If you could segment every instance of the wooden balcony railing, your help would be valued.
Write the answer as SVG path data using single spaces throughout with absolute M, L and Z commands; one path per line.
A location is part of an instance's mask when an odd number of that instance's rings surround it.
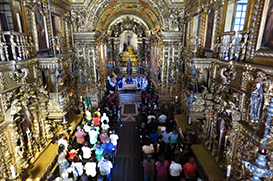
M 20 60 L 23 60 L 31 58 L 31 56 L 34 50 L 34 48 L 31 36 L 24 33 L 20 33 L 7 31 L 0 31 L 0 61 Z
M 217 37 L 217 41 L 214 47 L 214 50 L 220 60 L 228 60 L 243 61 L 248 58 L 247 51 L 247 47 L 249 43 L 249 30 L 243 30 L 245 31 L 231 32 L 225 32 L 221 34 L 221 35 Z

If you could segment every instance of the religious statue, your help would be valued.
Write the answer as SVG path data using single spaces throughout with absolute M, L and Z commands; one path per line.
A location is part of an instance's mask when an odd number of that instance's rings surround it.
M 121 61 L 123 66 L 127 66 L 125 65 L 129 63 L 128 62 L 129 58 L 132 66 L 136 66 L 138 59 L 138 54 L 135 53 L 131 45 L 128 45 L 127 47 L 127 51 L 123 51 L 125 52 L 121 55 L 122 59 Z
M 172 83 L 176 80 L 174 79 L 173 78 L 171 74 L 168 81 L 169 81 L 170 88 L 172 85 Z
M 248 109 L 248 114 L 249 114 L 251 119 L 255 120 L 259 120 L 260 118 L 261 112 L 263 105 L 264 100 L 262 83 L 258 82 L 255 87 L 251 94 L 250 99 L 250 101 Z
M 149 60 L 146 65 L 148 75 L 150 75 L 150 72 L 151 64 Z
M 127 64 L 127 69 L 126 70 L 128 75 L 131 75 L 132 73 L 132 65 L 129 57 Z
M 108 75 L 112 74 L 111 73 L 111 70 L 113 66 L 109 60 L 107 65 L 108 71 Z

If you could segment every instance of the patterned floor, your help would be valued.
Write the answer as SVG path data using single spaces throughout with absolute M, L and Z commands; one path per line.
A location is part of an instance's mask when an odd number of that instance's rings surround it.
M 125 102 L 120 104 L 121 106 L 121 117 L 122 121 L 135 121 L 135 118 L 138 114 L 138 107 L 140 103 L 138 102 Z M 130 105 L 130 108 L 133 103 L 135 106 L 135 112 L 133 113 L 128 113 L 131 111 L 127 111 L 126 113 L 126 105 Z

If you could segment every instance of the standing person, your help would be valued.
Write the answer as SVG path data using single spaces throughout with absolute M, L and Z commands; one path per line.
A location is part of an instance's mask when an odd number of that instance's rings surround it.
M 97 173 L 96 168 L 97 165 L 95 161 L 90 161 L 92 162 L 87 162 L 84 167 L 84 168 L 86 172 L 87 176 L 94 178 L 95 177 Z
M 111 141 L 109 137 L 108 138 L 107 136 L 106 141 L 107 142 L 103 143 L 102 147 L 104 154 L 105 156 L 105 154 L 109 155 L 109 160 L 112 160 L 113 158 L 112 152 L 113 153 L 115 148 L 113 144 L 114 143 L 109 142 Z
M 166 159 L 165 161 L 165 158 L 163 154 L 160 154 L 159 157 L 159 161 L 156 163 L 157 177 L 156 181 L 168 181 L 168 171 L 169 163 Z
M 153 129 L 151 133 L 149 135 L 152 145 L 153 144 L 157 143 L 158 141 L 159 134 L 157 133 L 155 129 Z
M 190 180 L 195 180 L 196 178 L 196 169 L 197 165 L 196 165 L 194 157 L 190 157 L 188 162 L 183 165 L 183 167 L 184 173 L 186 178 Z
M 144 174 L 144 181 L 154 181 L 154 175 L 155 171 L 154 169 L 155 161 L 152 157 L 151 155 L 147 155 L 147 159 L 145 159 L 143 160 Z
M 117 80 L 117 88 L 118 90 L 122 90 L 122 79 L 120 75 Z
M 161 123 L 165 124 L 166 123 L 167 117 L 164 113 L 164 110 L 162 113 L 158 118 L 159 123 Z
M 141 86 L 142 90 L 145 90 L 146 91 L 148 85 L 148 81 L 145 75 L 143 79 L 142 77 L 142 82 Z
M 101 118 L 97 116 L 99 115 L 95 114 L 94 113 L 93 124 L 93 125 L 96 124 L 99 126 L 100 126 Z
M 83 143 L 85 142 L 85 138 L 86 134 L 81 128 L 79 125 L 77 128 L 77 131 L 75 133 L 76 141 L 78 144 L 78 148 L 81 148 Z
M 141 77 L 138 75 L 136 78 L 136 89 L 139 90 L 141 89 Z
M 69 165 L 69 163 L 67 159 L 66 158 L 67 153 L 65 149 L 65 146 L 62 144 L 60 144 L 58 150 L 59 157 L 58 158 L 59 171 L 59 175 L 62 176 L 63 173 L 68 169 Z
M 117 147 L 119 136 L 117 135 L 115 130 L 113 130 L 109 137 L 110 137 L 111 140 L 111 144 L 112 142 L 115 147 L 115 156 L 117 153 Z
M 106 181 L 109 181 L 111 177 L 111 170 L 113 167 L 112 163 L 109 160 L 109 155 L 106 154 L 104 157 L 104 160 L 103 158 L 100 162 L 99 160 L 98 166 L 100 173 L 101 177 L 99 179 L 100 181 L 104 181 L 102 180 L 106 179 Z
M 90 147 L 89 148 L 89 143 L 86 141 L 85 140 L 83 147 L 81 148 L 83 153 L 83 161 L 82 159 L 83 164 L 84 164 L 90 161 L 92 151 Z
M 68 143 L 63 134 L 61 133 L 59 136 L 60 139 L 58 141 L 58 145 L 59 147 L 62 143 L 63 144 L 66 151 L 69 150 L 67 148 L 69 144 Z
M 142 143 L 143 146 L 146 142 L 147 138 L 147 134 L 146 123 L 144 122 L 142 122 L 139 129 L 140 138 L 140 142 Z
M 106 141 L 107 136 L 108 138 L 107 132 L 106 134 L 105 130 L 102 130 L 102 133 L 100 135 L 100 141 L 103 143 L 107 142 Z
M 180 163 L 179 165 L 179 161 L 178 157 L 176 157 L 174 162 L 173 160 L 172 162 L 169 169 L 171 178 L 171 181 L 181 181 L 179 180 L 180 178 L 180 174 L 182 171 L 182 167 Z
M 91 129 L 89 133 L 90 144 L 93 145 L 97 142 L 98 133 L 97 132 L 94 128 L 95 127 L 91 127 Z
M 95 151 L 95 157 L 97 161 L 100 161 L 103 157 L 103 151 L 101 142 L 97 142 L 93 147 L 93 148 Z
M 170 135 L 170 144 L 169 149 L 170 151 L 169 153 L 172 157 L 174 154 L 174 152 L 177 144 L 178 134 L 175 128 L 174 128 L 171 134 Z

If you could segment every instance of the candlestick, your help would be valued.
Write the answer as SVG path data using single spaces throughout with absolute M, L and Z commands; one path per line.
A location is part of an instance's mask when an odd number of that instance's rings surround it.
M 222 137 L 223 131 L 223 130 L 220 130 L 219 145 L 220 147 L 221 144 Z
M 208 134 L 210 130 L 210 128 L 211 120 L 209 118 L 208 120 Z
M 191 117 L 189 117 L 188 125 L 189 124 L 191 124 Z
M 178 96 L 175 96 L 175 103 L 179 102 L 178 101 Z
M 82 104 L 82 96 L 80 96 L 80 101 Z
M 11 174 L 12 178 L 16 178 L 16 173 L 14 165 L 12 165 L 10 166 Z
M 213 126 L 213 122 L 211 122 L 211 125 L 210 136 L 212 135 Z
M 226 134 L 225 138 L 224 147 L 225 147 L 227 142 L 228 136 Z
M 227 171 L 226 176 L 229 177 L 230 177 L 231 169 L 231 165 L 228 165 L 227 167 Z

